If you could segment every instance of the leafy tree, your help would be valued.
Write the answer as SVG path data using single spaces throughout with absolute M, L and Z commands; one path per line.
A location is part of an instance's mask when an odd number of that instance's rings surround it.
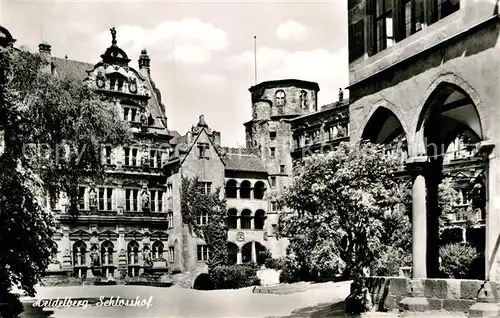
M 478 256 L 477 250 L 473 247 L 468 244 L 458 243 L 454 243 L 445 245 L 440 248 L 440 253 L 441 259 L 440 270 L 449 278 L 459 279 L 470 278 L 471 271 L 471 267 L 474 261 Z
M 218 266 L 228 265 L 227 236 L 228 229 L 226 225 L 227 211 L 225 200 L 220 198 L 221 189 L 219 188 L 215 191 L 207 194 L 199 188 L 198 178 L 187 178 L 183 177 L 181 191 L 181 211 L 183 223 L 187 225 L 191 233 L 204 239 L 210 254 L 207 264 L 210 270 Z M 201 215 L 208 215 L 208 223 L 205 225 L 198 225 L 197 220 Z
M 388 237 L 394 237 L 385 224 L 396 223 L 392 214 L 393 207 L 402 203 L 403 196 L 399 182 L 394 173 L 401 163 L 395 158 L 386 156 L 383 146 L 363 142 L 358 144 L 350 143 L 342 143 L 335 151 L 324 154 L 318 154 L 306 159 L 294 169 L 292 183 L 279 198 L 279 205 L 297 213 L 280 216 L 279 234 L 290 239 L 289 251 L 291 255 L 309 270 L 311 274 L 334 270 L 342 270 L 345 277 L 352 277 L 361 272 L 362 267 L 373 265 L 375 260 L 379 258 Z
M 41 71 L 48 64 L 42 56 L 10 48 L 0 50 L 0 128 L 5 142 L 3 152 L 0 157 L 0 250 L 0 302 L 12 303 L 12 312 L 3 311 L 4 316 L 14 315 L 20 311 L 20 304 L 10 294 L 12 285 L 19 285 L 28 294 L 34 297 L 36 285 L 48 264 L 50 250 L 53 246 L 51 239 L 53 232 L 53 217 L 44 206 L 47 192 L 55 195 L 61 191 L 66 192 L 71 202 L 70 212 L 76 212 L 77 185 L 89 179 L 99 180 L 103 173 L 101 162 L 101 148 L 102 144 L 115 145 L 128 142 L 131 136 L 130 129 L 117 113 L 117 108 L 102 100 L 87 86 L 75 78 L 55 77 Z

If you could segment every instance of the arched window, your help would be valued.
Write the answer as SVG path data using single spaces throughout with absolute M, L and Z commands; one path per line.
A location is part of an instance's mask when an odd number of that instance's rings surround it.
M 237 257 L 238 251 L 239 249 L 237 245 L 231 242 L 228 242 L 227 244 L 228 256 L 229 265 L 233 265 L 237 263 Z
M 277 90 L 275 94 L 275 102 L 276 106 L 284 106 L 285 104 L 285 92 L 282 90 Z
M 301 107 L 302 109 L 306 109 L 308 108 L 307 95 L 307 91 L 303 90 L 301 90 L 300 93 L 300 99 Z
M 157 240 L 157 241 L 154 242 L 152 247 L 153 249 L 153 256 L 155 260 L 157 260 L 161 258 L 163 258 L 163 252 L 164 246 L 162 242 Z
M 108 240 L 106 241 L 104 241 L 101 246 L 101 256 L 102 264 L 105 265 L 109 265 L 113 264 L 113 252 L 114 246 L 112 242 Z
M 262 210 L 257 210 L 255 214 L 255 215 L 254 221 L 255 229 L 264 229 L 265 219 L 266 219 L 265 212 Z
M 172 229 L 174 227 L 173 220 L 174 222 L 173 217 L 173 212 L 171 211 L 170 210 L 167 214 L 167 219 L 168 229 Z
M 250 183 L 248 180 L 245 180 L 241 182 L 240 189 L 240 198 L 243 199 L 250 199 L 251 184 Z
M 235 209 L 229 209 L 228 213 L 227 224 L 228 228 L 231 229 L 237 229 L 237 210 Z
M 241 216 L 241 229 L 251 229 L 251 211 L 247 209 L 246 209 L 242 211 Z
M 259 181 L 255 183 L 254 188 L 254 198 L 257 199 L 263 199 L 265 194 L 266 189 L 265 188 L 265 184 L 261 181 Z
M 237 183 L 235 180 L 231 179 L 226 182 L 226 197 L 229 198 L 237 198 Z
M 139 250 L 139 246 L 138 242 L 134 241 L 132 241 L 128 243 L 128 247 L 127 248 L 129 265 L 137 265 L 138 263 Z

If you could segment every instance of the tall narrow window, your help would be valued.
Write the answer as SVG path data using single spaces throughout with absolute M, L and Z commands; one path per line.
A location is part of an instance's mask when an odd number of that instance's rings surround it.
M 131 194 L 132 196 L 132 190 L 128 189 L 126 191 L 125 189 L 126 203 L 125 210 L 127 211 L 131 211 L 132 204 L 132 199 Z
M 84 210 L 85 208 L 85 187 L 79 187 L 79 195 L 78 199 L 79 203 L 79 208 L 80 210 Z
M 130 110 L 128 107 L 124 107 L 123 113 L 124 113 L 123 119 L 126 121 L 130 120 L 129 119 L 129 117 L 128 119 Z
M 285 165 L 280 165 L 280 173 L 285 173 Z
M 113 196 L 113 189 L 111 188 L 99 188 L 99 193 L 98 197 L 99 205 L 99 210 L 104 211 L 111 211 L 113 208 L 113 204 L 112 200 Z
M 135 109 L 131 109 L 131 116 L 130 120 L 131 122 L 135 122 L 136 120 L 136 116 L 137 110 Z
M 151 212 L 155 212 L 156 210 L 156 206 L 157 202 L 156 197 L 157 191 L 153 190 L 150 191 L 151 208 Z
M 423 28 L 424 20 L 424 11 L 423 7 L 424 3 L 424 0 L 404 0 L 402 10 L 403 10 L 402 15 L 404 18 L 404 37 L 407 37 L 419 31 Z
M 99 188 L 99 193 L 98 197 L 99 201 L 99 210 L 105 210 L 105 189 L 103 188 Z
M 277 132 L 273 131 L 269 133 L 270 137 L 270 140 L 273 141 L 276 139 L 276 133 Z
M 112 204 L 112 199 L 113 189 L 109 188 L 105 190 L 107 190 L 107 210 L 109 211 L 113 209 Z
M 276 177 L 272 176 L 274 177 L 269 178 L 271 179 L 271 187 L 274 188 L 276 187 Z
M 169 249 L 169 262 L 172 263 L 174 262 L 175 256 L 174 251 L 175 251 L 173 246 L 170 246 Z
M 130 165 L 130 148 L 124 148 L 124 165 Z
M 104 163 L 109 165 L 112 164 L 112 159 L 111 157 L 112 151 L 111 147 L 108 146 L 104 148 Z
M 138 211 L 138 202 L 139 190 L 133 190 L 132 193 L 132 205 L 133 211 Z
M 365 51 L 364 26 L 364 20 L 363 19 L 353 24 L 349 25 L 348 37 L 349 37 L 348 41 L 349 49 L 349 61 L 351 62 L 364 55 Z
M 392 46 L 394 44 L 393 29 L 393 19 L 392 0 L 376 0 L 376 45 L 377 53 L 387 48 Z
M 159 191 L 157 192 L 158 198 L 157 196 L 158 206 L 157 211 L 159 212 L 163 212 L 163 197 L 165 192 L 163 191 Z
M 276 148 L 272 147 L 270 149 L 270 158 L 275 158 L 276 154 Z
M 138 150 L 136 149 L 132 149 L 132 153 L 131 164 L 132 166 L 136 166 L 137 164 L 137 158 Z

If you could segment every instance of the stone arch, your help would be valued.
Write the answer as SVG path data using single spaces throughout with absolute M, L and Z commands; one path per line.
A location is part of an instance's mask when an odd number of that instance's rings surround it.
M 265 186 L 264 182 L 260 181 L 257 181 L 254 186 L 254 199 L 264 199 L 266 189 Z
M 238 184 L 237 180 L 231 179 L 227 181 L 225 187 L 226 193 L 226 197 L 229 198 L 237 198 Z
M 228 210 L 227 225 L 229 229 L 237 229 L 237 226 L 238 212 L 235 208 L 231 208 Z
M 264 210 L 260 209 L 255 212 L 254 221 L 254 225 L 256 230 L 257 229 L 263 230 L 264 228 L 266 218 L 266 214 Z
M 468 84 L 465 80 L 453 73 L 444 73 L 435 79 L 428 87 L 416 111 L 419 115 L 415 116 L 411 124 L 413 128 L 414 137 L 412 141 L 414 144 L 414 149 L 411 149 L 413 156 L 419 155 L 423 155 L 426 150 L 424 142 L 424 128 L 431 110 L 434 110 L 441 100 L 448 97 L 446 93 L 452 90 L 460 92 L 471 100 L 472 105 L 474 105 L 476 115 L 479 121 L 479 129 L 478 137 L 482 140 L 484 140 L 484 131 L 483 127 L 484 117 L 482 113 L 484 107 L 479 94 L 475 89 Z
M 375 102 L 372 107 L 370 111 L 368 116 L 366 116 L 361 126 L 361 127 L 358 139 L 362 139 L 363 132 L 365 131 L 368 124 L 372 118 L 374 114 L 378 112 L 380 108 L 384 108 L 390 111 L 398 120 L 402 126 L 404 130 L 407 134 L 410 130 L 404 118 L 403 114 L 398 107 L 389 101 L 385 100 L 386 99 L 382 99 Z
M 228 241 L 230 242 L 227 242 L 228 258 L 229 264 L 232 265 L 236 264 L 237 262 L 237 256 L 239 249 L 238 245 L 236 243 L 232 242 Z
M 240 184 L 239 190 L 240 192 L 240 198 L 243 199 L 250 199 L 251 197 L 251 192 L 252 184 L 247 180 L 243 180 Z
M 241 213 L 241 229 L 251 229 L 251 222 L 252 214 L 251 210 L 247 209 L 244 209 Z

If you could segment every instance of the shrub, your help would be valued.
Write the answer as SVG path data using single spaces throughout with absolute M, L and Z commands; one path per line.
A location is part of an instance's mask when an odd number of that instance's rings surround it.
M 285 261 L 285 257 L 281 257 L 277 258 L 270 258 L 266 259 L 265 263 L 265 267 L 269 269 L 280 270 L 281 270 Z
M 380 257 L 376 259 L 372 266 L 373 272 L 372 274 L 378 276 L 398 276 L 400 267 L 411 266 L 412 264 L 412 258 L 411 251 L 407 251 L 397 247 L 387 246 L 386 250 L 381 253 Z
M 279 277 L 280 283 L 293 283 L 305 280 L 304 274 L 302 275 L 304 271 L 298 262 L 290 257 L 282 258 L 281 272 Z
M 210 279 L 215 289 L 235 289 L 239 288 L 252 286 L 256 285 L 260 285 L 260 281 L 257 275 L 258 265 L 254 263 L 247 264 L 236 265 L 222 266 L 217 266 L 209 270 Z
M 459 279 L 468 278 L 471 271 L 471 266 L 473 262 L 478 256 L 477 250 L 473 247 L 466 243 L 454 243 L 445 245 L 440 248 L 440 258 L 441 256 L 440 270 L 446 277 L 451 278 Z

